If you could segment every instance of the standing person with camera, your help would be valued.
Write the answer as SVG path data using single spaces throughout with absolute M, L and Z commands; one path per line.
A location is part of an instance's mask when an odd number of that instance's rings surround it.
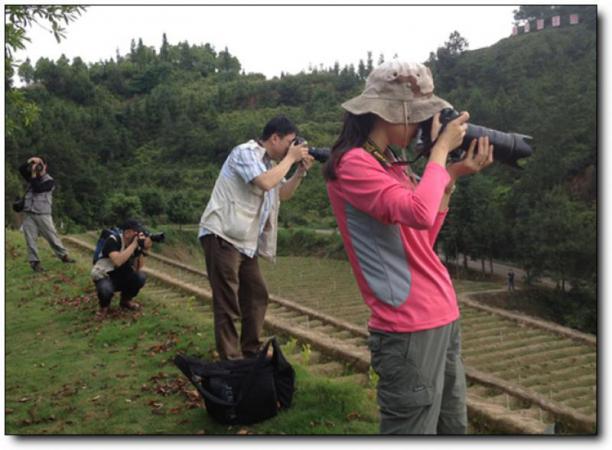
M 52 195 L 55 188 L 55 181 L 47 172 L 47 165 L 41 157 L 33 156 L 19 167 L 19 171 L 28 184 L 24 198 L 23 211 L 24 216 L 22 226 L 28 250 L 28 258 L 31 268 L 36 272 L 43 272 L 44 270 L 40 262 L 37 245 L 37 240 L 39 233 L 45 238 L 58 258 L 65 263 L 71 263 L 75 262 L 68 254 L 59 237 L 53 222 L 52 213 Z
M 129 310 L 139 310 L 141 305 L 132 300 L 146 283 L 146 275 L 142 270 L 144 263 L 144 253 L 152 247 L 152 239 L 144 234 L 144 229 L 137 220 L 129 219 L 122 225 L 120 234 L 110 234 L 104 243 L 101 253 L 101 258 L 96 261 L 91 272 L 91 276 L 95 284 L 100 307 L 97 317 L 101 319 L 105 318 L 109 311 L 112 298 L 116 291 L 121 291 L 120 307 Z
M 297 136 L 297 127 L 284 116 L 272 118 L 265 126 L 260 139 L 248 141 L 234 148 L 224 163 L 207 206 L 202 214 L 198 236 L 204 252 L 208 276 L 212 288 L 216 346 L 220 359 L 237 359 L 256 355 L 261 345 L 260 337 L 268 301 L 268 292 L 258 264 L 258 255 L 274 261 L 276 250 L 278 214 L 280 202 L 291 198 L 314 161 L 305 143 L 294 142 Z M 299 164 L 291 179 L 285 180 L 285 176 L 294 164 Z M 234 322 L 240 319 L 242 325 L 240 339 Z
M 493 162 L 493 149 L 487 137 L 472 141 L 465 157 L 458 162 L 447 165 L 447 155 L 461 144 L 467 129 L 468 113 L 464 112 L 441 128 L 439 111 L 451 105 L 433 94 L 433 79 L 429 68 L 421 64 L 392 60 L 374 69 L 367 79 L 364 93 L 342 104 L 346 112 L 343 127 L 324 170 L 329 197 L 358 286 L 371 314 L 368 324 L 372 367 L 379 376 L 377 396 L 381 417 L 380 431 L 384 434 L 464 434 L 467 428 L 466 385 L 460 350 L 461 346 L 458 306 L 455 291 L 448 272 L 434 250 L 434 244 L 444 221 L 457 178 L 479 172 Z M 406 148 L 416 136 L 421 123 L 433 117 L 431 139 L 434 143 L 420 181 L 405 163 L 399 164 L 392 147 Z

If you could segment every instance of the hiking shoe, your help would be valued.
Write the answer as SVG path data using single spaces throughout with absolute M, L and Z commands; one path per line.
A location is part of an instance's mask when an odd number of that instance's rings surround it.
M 135 311 L 140 309 L 141 307 L 142 306 L 138 303 L 133 301 L 127 301 L 123 302 L 123 300 L 120 304 L 120 307 L 124 309 Z
M 41 265 L 39 261 L 33 261 L 31 262 L 30 263 L 31 267 L 34 272 L 40 272 L 38 273 L 45 272 L 45 270 Z
M 106 319 L 109 313 L 109 307 L 103 307 L 99 309 L 100 310 L 96 313 L 95 318 L 97 320 L 102 320 Z
M 64 263 L 74 263 L 77 261 L 67 256 L 69 255 L 65 255 L 61 257 L 61 261 Z

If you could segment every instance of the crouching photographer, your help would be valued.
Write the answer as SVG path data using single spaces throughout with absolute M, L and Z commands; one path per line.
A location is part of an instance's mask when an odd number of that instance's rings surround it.
M 153 240 L 139 222 L 135 220 L 128 220 L 118 229 L 104 230 L 100 238 L 94 256 L 94 265 L 91 272 L 91 276 L 95 284 L 100 307 L 97 318 L 105 318 L 109 311 L 112 298 L 115 292 L 120 291 L 121 295 L 119 304 L 121 308 L 132 310 L 139 310 L 141 305 L 132 300 L 146 283 L 146 275 L 142 270 L 146 253 L 151 247 Z

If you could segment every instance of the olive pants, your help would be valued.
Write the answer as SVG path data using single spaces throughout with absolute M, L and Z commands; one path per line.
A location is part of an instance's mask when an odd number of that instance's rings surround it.
M 238 251 L 233 245 L 219 237 L 211 234 L 199 238 L 205 255 L 207 272 L 212 290 L 216 347 L 221 359 L 235 359 L 257 355 L 261 345 L 260 337 L 263 329 L 265 315 L 269 298 L 267 288 L 259 267 L 257 257 L 250 258 Z M 241 323 L 240 346 L 235 323 L 239 319 Z
M 463 363 L 461 357 L 461 340 L 459 320 L 448 325 L 433 329 L 410 333 L 390 333 L 372 330 L 368 339 L 372 367 L 379 376 L 377 395 L 381 418 L 380 430 L 381 434 L 465 434 L 467 430 L 466 386 Z

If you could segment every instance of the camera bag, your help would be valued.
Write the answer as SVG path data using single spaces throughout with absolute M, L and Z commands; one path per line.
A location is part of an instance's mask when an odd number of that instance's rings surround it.
M 184 355 L 177 355 L 174 360 L 175 364 L 197 389 L 204 401 L 207 412 L 218 422 L 231 425 L 240 424 L 245 425 L 260 422 L 275 416 L 279 410 L 290 408 L 294 391 L 295 372 L 282 353 L 276 338 L 271 337 L 255 358 L 209 362 Z M 268 358 L 268 351 L 271 345 L 273 352 Z
M 24 196 L 15 200 L 12 204 L 12 209 L 16 212 L 21 212 L 24 210 L 25 204 L 25 194 Z

